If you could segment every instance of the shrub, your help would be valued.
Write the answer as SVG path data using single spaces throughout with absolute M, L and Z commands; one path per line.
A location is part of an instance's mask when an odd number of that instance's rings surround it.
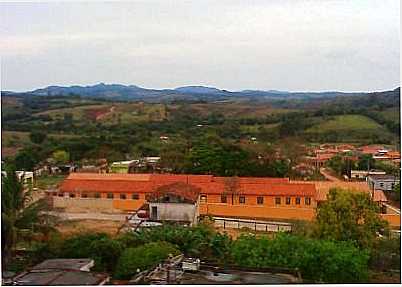
M 115 240 L 108 238 L 103 238 L 93 241 L 89 246 L 89 251 L 91 258 L 95 260 L 95 269 L 101 271 L 113 271 L 121 254 L 123 250 L 123 245 L 119 242 Z
M 134 248 L 129 248 L 124 251 L 118 261 L 115 271 L 114 275 L 116 279 L 130 279 L 138 270 L 143 271 L 150 268 L 155 266 L 170 255 L 176 255 L 180 254 L 179 250 L 174 246 L 166 242 L 153 242 Z
M 280 234 L 273 239 L 269 239 L 265 237 L 258 238 L 251 236 L 242 236 L 233 242 L 232 255 L 236 264 L 246 267 L 272 267 L 295 268 L 299 269 L 304 279 L 328 283 L 347 283 L 360 282 L 367 279 L 367 272 L 368 256 L 367 252 L 360 250 L 348 242 L 336 242 L 324 240 L 307 239 L 295 236 L 283 234 Z

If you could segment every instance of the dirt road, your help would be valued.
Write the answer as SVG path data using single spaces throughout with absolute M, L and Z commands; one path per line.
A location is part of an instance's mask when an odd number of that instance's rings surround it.
M 324 168 L 320 168 L 320 173 L 328 180 L 334 182 L 340 182 L 342 181 L 338 178 L 332 175 Z

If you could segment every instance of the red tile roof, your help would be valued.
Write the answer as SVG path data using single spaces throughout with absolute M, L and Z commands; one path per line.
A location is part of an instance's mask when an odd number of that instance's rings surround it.
M 226 188 L 225 182 L 223 177 L 215 177 L 208 175 L 183 175 L 161 174 L 98 174 L 72 173 L 62 183 L 60 189 L 63 192 L 125 192 L 129 193 L 138 192 L 148 193 L 152 192 L 157 188 L 166 185 L 179 182 L 193 185 L 199 188 L 201 193 L 208 194 L 222 194 Z M 247 195 L 281 195 L 306 196 L 315 197 L 316 190 L 314 184 L 302 183 L 290 183 L 288 178 L 239 178 L 239 193 Z
M 167 195 L 173 195 L 180 198 L 185 201 L 193 203 L 197 201 L 199 194 L 201 190 L 200 188 L 193 185 L 180 182 L 175 182 L 170 184 L 161 186 L 155 189 L 150 195 L 148 200 L 149 202 L 163 200 L 163 197 Z

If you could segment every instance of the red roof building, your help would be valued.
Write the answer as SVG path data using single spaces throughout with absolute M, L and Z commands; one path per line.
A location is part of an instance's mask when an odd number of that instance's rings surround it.
M 231 178 L 217 177 L 210 175 L 184 175 L 162 174 L 95 174 L 71 173 L 62 183 L 54 202 L 60 202 L 60 207 L 73 206 L 83 206 L 88 201 L 88 208 L 97 206 L 98 210 L 107 206 L 116 210 L 131 211 L 139 209 L 147 200 L 148 196 L 158 191 L 167 190 L 190 198 L 195 194 L 200 197 L 200 213 L 218 216 L 241 218 L 272 219 L 302 219 L 311 220 L 314 216 L 314 212 L 316 205 L 316 190 L 314 184 L 290 182 L 288 178 L 259 178 L 235 177 Z M 186 188 L 190 185 L 197 193 L 191 192 L 187 194 Z M 231 181 L 236 183 L 231 186 Z M 69 202 L 74 200 L 74 204 Z

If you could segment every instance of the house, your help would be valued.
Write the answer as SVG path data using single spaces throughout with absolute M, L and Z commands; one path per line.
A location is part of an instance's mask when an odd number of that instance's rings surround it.
M 181 182 L 174 183 L 158 187 L 150 194 L 148 196 L 147 200 L 149 204 L 149 209 L 150 219 L 156 221 L 171 221 L 187 223 L 192 225 L 197 223 L 199 212 L 199 196 L 201 189 L 193 185 Z
M 372 191 L 373 190 L 392 191 L 395 185 L 399 183 L 400 181 L 398 178 L 392 175 L 369 175 L 367 179 L 369 187 Z
M 367 176 L 372 175 L 384 175 L 387 173 L 383 171 L 377 171 L 373 170 L 369 171 L 361 170 L 351 170 L 351 174 L 350 179 L 362 180 L 366 180 Z
M 199 215 L 209 215 L 223 217 L 262 219 L 297 219 L 310 220 L 314 218 L 316 203 L 316 190 L 314 184 L 304 183 L 292 183 L 286 178 L 249 178 L 245 177 L 233 178 L 217 177 L 210 175 L 183 175 L 161 174 L 95 174 L 71 173 L 61 184 L 59 192 L 52 193 L 53 206 L 73 210 L 94 210 L 106 212 L 136 211 L 146 203 L 153 204 L 151 195 L 160 188 L 173 196 L 166 204 L 179 198 L 182 203 L 186 201 L 193 205 L 198 205 Z M 197 190 L 199 195 L 198 204 L 195 199 L 195 191 L 192 196 L 187 194 L 185 190 Z
M 131 160 L 129 161 L 125 161 L 113 162 L 111 166 L 111 172 L 114 173 L 129 173 L 133 171 L 136 166 L 139 162 L 138 160 Z
M 109 278 L 107 274 L 90 272 L 90 268 L 94 266 L 94 260 L 85 258 L 83 259 L 49 259 L 20 274 L 13 278 L 12 285 L 26 285 L 30 286 L 35 285 L 103 285 L 109 281 Z
M 32 186 L 34 182 L 34 172 L 28 171 L 15 171 L 16 175 L 18 179 L 25 187 L 30 186 Z M 7 172 L 6 171 L 2 171 L 2 176 L 7 176 Z

